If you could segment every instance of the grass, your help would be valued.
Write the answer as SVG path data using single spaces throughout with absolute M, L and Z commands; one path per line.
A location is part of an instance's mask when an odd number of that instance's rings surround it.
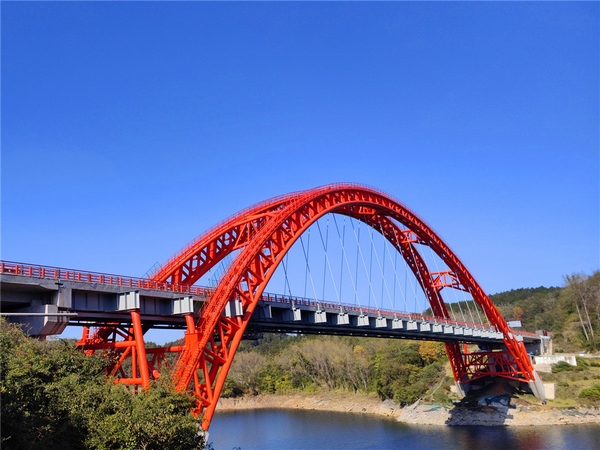
M 547 401 L 547 405 L 552 407 L 559 408 L 574 408 L 580 405 L 577 399 L 555 399 L 553 400 L 549 400 Z
M 590 388 L 600 383 L 600 365 L 594 360 L 577 357 L 577 366 L 554 366 L 555 373 L 540 373 L 542 380 L 547 383 L 556 383 L 556 399 L 548 401 L 548 405 L 558 407 L 575 407 L 579 405 L 593 406 L 600 406 L 600 401 L 591 401 L 587 399 L 578 398 L 583 389 Z

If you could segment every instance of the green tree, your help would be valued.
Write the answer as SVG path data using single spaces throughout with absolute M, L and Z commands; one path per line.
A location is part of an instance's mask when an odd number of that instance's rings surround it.
M 267 364 L 267 358 L 261 354 L 254 351 L 247 351 L 245 352 L 238 352 L 233 360 L 231 368 L 229 372 L 229 376 L 235 383 L 235 385 L 245 393 L 256 394 L 259 392 L 259 386 L 261 383 L 261 373 L 265 368 Z
M 198 433 L 198 424 L 189 412 L 194 399 L 173 391 L 165 384 L 154 384 L 148 393 L 133 395 L 124 385 L 116 385 L 106 378 L 103 368 L 106 362 L 100 357 L 87 357 L 68 342 L 61 341 L 41 342 L 28 337 L 20 330 L 0 318 L 0 358 L 1 368 L 0 381 L 2 440 L 2 448 L 23 450 L 43 448 L 47 450 L 60 449 L 183 449 L 202 448 L 202 438 Z
M 582 273 L 575 273 L 564 277 L 566 294 L 574 306 L 581 328 L 582 333 L 588 348 L 594 351 L 597 347 L 595 332 L 600 325 L 600 272 L 597 271 L 590 276 Z
M 119 449 L 128 450 L 140 449 L 144 450 L 172 448 L 185 449 L 202 448 L 197 426 L 189 411 L 193 401 L 186 396 L 174 394 L 170 387 L 163 383 L 155 383 L 148 392 L 142 392 L 137 395 L 133 395 L 124 387 L 120 385 L 111 385 L 108 394 L 103 400 L 96 411 L 97 418 L 89 432 L 86 442 L 89 448 L 104 450 L 115 450 Z
M 513 320 L 519 321 L 523 320 L 524 314 L 524 313 L 523 309 L 519 306 L 518 305 L 513 308 L 512 317 Z

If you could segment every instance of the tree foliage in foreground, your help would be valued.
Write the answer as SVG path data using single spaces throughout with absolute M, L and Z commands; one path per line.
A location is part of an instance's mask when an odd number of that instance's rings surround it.
M 15 449 L 148 449 L 185 449 L 202 448 L 202 440 L 198 433 L 197 424 L 189 412 L 194 399 L 172 391 L 165 383 L 156 383 L 149 391 L 134 396 L 126 387 L 107 381 L 103 368 L 106 362 L 101 358 L 85 356 L 69 343 L 62 341 L 41 342 L 28 337 L 19 329 L 0 318 L 0 379 L 2 448 L 6 450 Z

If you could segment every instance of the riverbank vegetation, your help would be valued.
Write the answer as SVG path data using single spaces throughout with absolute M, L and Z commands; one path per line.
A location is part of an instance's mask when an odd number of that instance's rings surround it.
M 436 342 L 328 336 L 303 336 L 265 335 L 262 339 L 244 342 L 236 354 L 222 396 L 227 397 L 262 394 L 286 394 L 296 392 L 313 392 L 319 390 L 337 390 L 347 392 L 376 393 L 382 400 L 391 399 L 402 405 L 409 404 L 426 395 L 430 389 L 446 380 L 445 364 L 447 359 L 444 344 Z

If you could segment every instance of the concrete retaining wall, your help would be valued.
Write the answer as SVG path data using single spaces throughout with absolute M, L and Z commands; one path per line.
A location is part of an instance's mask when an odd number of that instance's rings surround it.
M 573 366 L 577 366 L 576 357 L 573 355 L 553 355 L 549 356 L 534 356 L 534 364 L 555 364 L 562 361 L 566 362 Z

